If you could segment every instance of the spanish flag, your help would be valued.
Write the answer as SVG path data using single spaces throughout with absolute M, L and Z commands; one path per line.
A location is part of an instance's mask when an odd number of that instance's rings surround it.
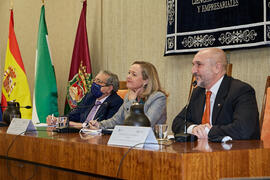
M 31 106 L 31 99 L 29 87 L 23 63 L 18 45 L 15 34 L 14 29 L 13 11 L 11 8 L 10 12 L 9 35 L 8 41 L 7 44 L 6 57 L 5 62 L 4 75 L 2 87 L 1 102 L 2 106 L 7 106 L 7 101 L 13 101 L 19 102 L 20 106 Z M 31 119 L 32 115 L 32 109 L 28 109 L 22 108 L 20 109 L 22 117 L 22 118 L 27 119 Z

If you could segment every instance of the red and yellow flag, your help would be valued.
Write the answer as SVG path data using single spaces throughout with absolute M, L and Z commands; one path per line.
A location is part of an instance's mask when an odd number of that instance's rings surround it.
M 7 101 L 11 101 L 14 100 L 17 102 L 19 102 L 21 107 L 24 106 L 31 106 L 31 99 L 29 87 L 24 67 L 19 48 L 16 38 L 15 34 L 14 29 L 13 10 L 10 10 L 9 36 L 7 44 L 6 56 L 5 63 L 4 76 L 3 80 L 2 89 L 1 102 L 2 106 L 7 106 Z M 28 109 L 22 108 L 20 109 L 22 116 L 22 118 L 27 119 L 31 119 L 32 117 L 32 109 Z

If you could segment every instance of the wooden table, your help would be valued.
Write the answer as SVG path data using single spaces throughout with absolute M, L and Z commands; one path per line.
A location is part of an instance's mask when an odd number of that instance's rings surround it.
M 121 158 L 130 149 L 127 147 L 107 146 L 109 135 L 81 136 L 77 133 L 61 134 L 48 131 L 44 128 L 36 133 L 29 133 L 23 136 L 18 136 L 6 134 L 7 127 L 0 127 L 0 179 L 8 179 L 12 176 L 18 179 L 26 179 L 33 176 L 33 179 L 101 179 L 116 178 L 117 172 Z M 161 146 L 156 151 L 150 148 L 136 149 L 131 150 L 125 158 L 119 172 L 118 178 L 129 179 L 214 179 L 218 179 L 226 177 L 253 177 L 270 176 L 270 145 L 264 145 L 269 142 L 264 142 L 256 140 L 246 141 L 233 141 L 227 144 L 213 143 L 203 140 L 193 143 L 173 143 L 167 146 Z

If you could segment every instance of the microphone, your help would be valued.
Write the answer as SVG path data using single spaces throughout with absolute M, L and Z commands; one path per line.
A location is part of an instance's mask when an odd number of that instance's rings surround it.
M 193 92 L 193 89 L 197 84 L 197 82 L 195 79 L 192 83 L 192 87 L 193 86 L 190 97 L 188 99 L 187 103 L 185 107 L 186 113 L 185 111 L 184 126 L 184 131 L 183 133 L 179 133 L 175 134 L 175 141 L 178 142 L 193 142 L 197 140 L 197 136 L 196 136 L 192 134 L 187 133 L 187 112 L 190 102 L 191 96 Z
M 92 107 L 95 105 L 93 104 L 89 105 L 85 105 L 81 106 L 79 105 L 73 109 L 79 108 L 77 109 L 83 108 L 87 108 Z M 102 102 L 104 103 L 100 104 L 101 107 L 101 105 L 104 106 L 108 106 L 108 102 Z
M 31 109 L 32 107 L 28 105 L 29 106 L 15 106 L 21 108 Z M 8 108 L 8 106 L 0 106 L 2 108 Z
M 88 105 L 78 105 L 74 108 L 70 109 L 68 113 L 66 114 L 68 114 L 76 110 L 85 109 L 95 106 L 92 104 Z
M 81 106 L 83 105 L 79 105 L 77 106 L 72 110 L 78 109 L 89 108 L 94 105 L 85 105 Z
M 197 84 L 197 80 L 195 80 L 192 82 L 192 86 L 195 87 Z
M 30 109 L 33 107 L 29 106 L 22 106 L 19 108 L 23 108 Z

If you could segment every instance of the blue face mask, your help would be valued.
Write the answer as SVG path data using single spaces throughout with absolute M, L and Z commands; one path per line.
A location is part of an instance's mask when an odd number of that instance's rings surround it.
M 101 92 L 101 88 L 102 86 L 97 84 L 93 82 L 91 88 L 91 92 L 94 97 L 98 98 L 102 96 L 104 94 Z

